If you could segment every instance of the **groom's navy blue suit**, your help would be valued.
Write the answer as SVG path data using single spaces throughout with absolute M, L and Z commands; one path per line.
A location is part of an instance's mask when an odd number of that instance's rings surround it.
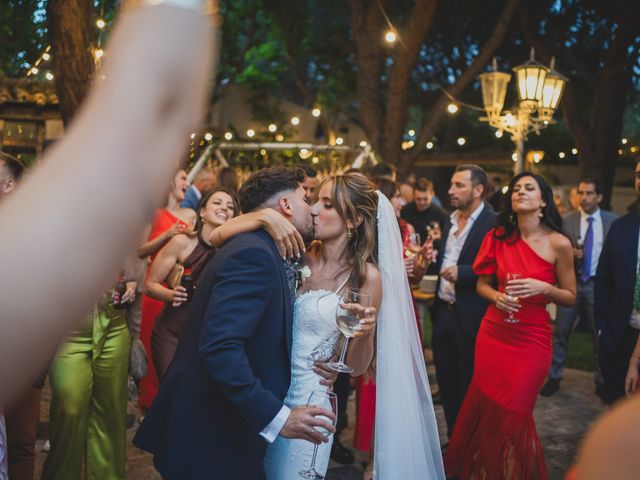
M 189 314 L 188 324 L 179 344 L 174 360 L 162 382 L 159 393 L 134 440 L 135 445 L 154 454 L 154 465 L 165 479 L 264 479 L 263 458 L 267 443 L 259 434 L 274 418 L 281 408 L 290 383 L 290 367 L 292 304 L 288 281 L 282 261 L 272 240 L 263 230 L 237 236 L 220 249 L 201 277 Z

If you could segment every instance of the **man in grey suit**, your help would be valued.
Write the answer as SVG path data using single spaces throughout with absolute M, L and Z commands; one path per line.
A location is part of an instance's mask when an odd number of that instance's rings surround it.
M 562 307 L 558 306 L 556 324 L 553 335 L 553 357 L 548 380 L 540 392 L 542 396 L 552 396 L 559 388 L 568 348 L 569 338 L 578 317 L 587 321 L 592 334 L 595 360 L 595 378 L 596 394 L 602 397 L 604 384 L 598 361 L 598 349 L 599 341 L 594 319 L 594 278 L 605 238 L 613 221 L 618 217 L 614 214 L 600 209 L 599 205 L 602 200 L 601 184 L 595 179 L 585 179 L 579 182 L 577 190 L 580 201 L 580 209 L 563 215 L 563 231 L 570 239 L 574 247 L 574 255 L 576 260 L 577 296 L 575 304 L 570 307 Z

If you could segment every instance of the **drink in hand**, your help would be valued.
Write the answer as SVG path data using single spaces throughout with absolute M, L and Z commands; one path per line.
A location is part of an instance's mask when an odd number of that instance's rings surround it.
M 337 317 L 337 325 L 339 330 L 345 337 L 349 338 L 353 337 L 358 330 L 359 323 L 359 319 L 351 314 L 348 311 L 343 314 L 339 314 Z

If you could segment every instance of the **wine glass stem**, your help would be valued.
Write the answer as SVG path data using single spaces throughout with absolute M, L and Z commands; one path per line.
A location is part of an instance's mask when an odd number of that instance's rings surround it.
M 346 355 L 348 345 L 350 338 L 351 337 L 345 337 L 345 343 L 344 343 L 342 351 L 340 355 L 339 362 L 340 364 L 344 364 L 344 360 Z
M 318 448 L 318 444 L 314 444 L 314 450 L 311 465 L 311 467 L 310 467 L 313 472 L 315 472 L 315 465 Z

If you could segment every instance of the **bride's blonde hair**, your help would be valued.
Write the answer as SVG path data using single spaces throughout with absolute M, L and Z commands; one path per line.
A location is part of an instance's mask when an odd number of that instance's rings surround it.
M 375 187 L 366 177 L 356 172 L 326 178 L 317 188 L 317 193 L 325 185 L 331 181 L 331 201 L 336 211 L 345 222 L 350 221 L 356 226 L 346 234 L 349 235 L 346 256 L 352 268 L 348 284 L 355 288 L 360 288 L 366 279 L 367 265 L 371 264 L 377 267 L 377 208 L 378 198 Z

